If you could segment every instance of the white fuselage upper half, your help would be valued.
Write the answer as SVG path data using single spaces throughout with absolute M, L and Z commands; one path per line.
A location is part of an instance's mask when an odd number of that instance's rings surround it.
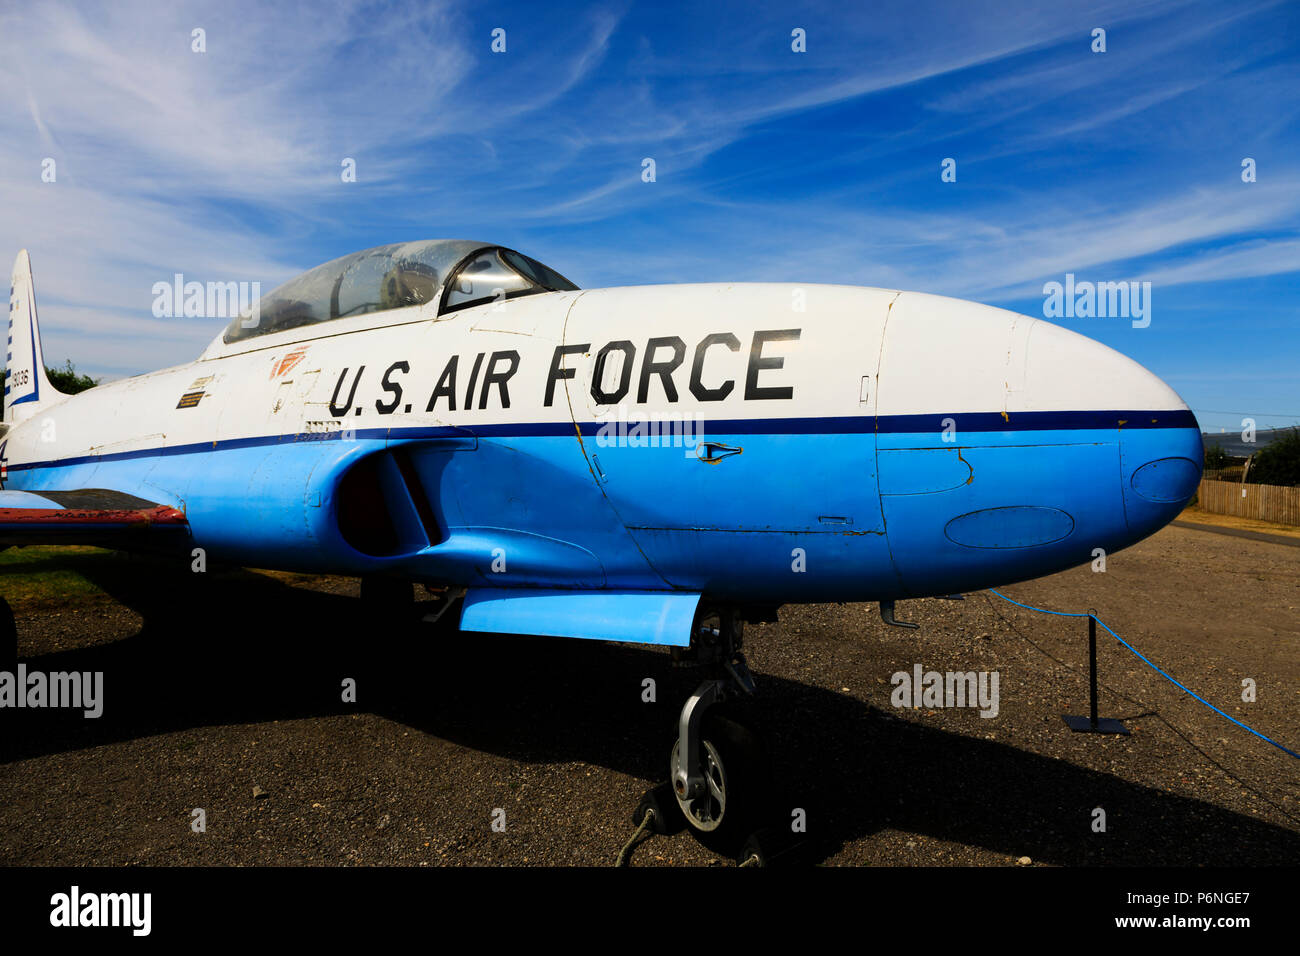
M 1092 340 L 1039 319 L 959 300 L 917 293 L 841 286 L 760 284 L 710 284 L 630 287 L 531 296 L 437 316 L 431 304 L 303 327 L 226 345 L 219 338 L 193 363 L 107 384 L 44 408 L 37 420 L 10 433 L 8 461 L 50 460 L 203 442 L 345 429 L 612 420 L 670 414 L 714 419 L 805 418 L 1130 409 L 1186 409 L 1175 392 L 1132 360 Z

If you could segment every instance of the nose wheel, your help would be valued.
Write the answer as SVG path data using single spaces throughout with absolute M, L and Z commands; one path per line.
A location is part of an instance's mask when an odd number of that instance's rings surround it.
M 678 736 L 670 757 L 670 779 L 677 804 L 689 828 L 700 842 L 716 852 L 734 856 L 759 823 L 769 799 L 771 783 L 765 753 L 755 734 L 735 717 L 717 708 L 726 701 L 754 694 L 753 682 L 740 647 L 743 623 L 733 611 L 704 610 L 696 619 L 692 644 L 687 653 L 678 656 L 679 663 L 694 660 L 711 674 L 686 701 L 679 718 Z
M 728 791 L 728 774 L 722 759 L 711 739 L 706 738 L 700 742 L 702 763 L 699 772 L 706 784 L 701 794 L 694 798 L 678 796 L 679 807 L 693 828 L 702 832 L 715 832 L 727 817 Z M 673 749 L 671 763 L 671 772 L 674 779 L 685 772 L 682 766 L 680 744 L 676 744 Z
M 770 786 L 765 769 L 764 754 L 756 736 L 742 724 L 718 713 L 705 716 L 698 745 L 698 763 L 692 775 L 682 761 L 683 746 L 680 740 L 673 747 L 670 766 L 678 806 L 688 826 L 703 845 L 721 854 L 733 856 L 760 823 Z M 684 793 L 676 784 L 684 775 L 699 778 L 702 784 L 695 792 Z

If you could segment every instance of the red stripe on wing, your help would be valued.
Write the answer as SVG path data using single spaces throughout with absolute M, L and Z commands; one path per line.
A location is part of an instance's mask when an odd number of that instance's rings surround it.
M 184 513 L 174 508 L 161 505 L 151 509 L 118 510 L 0 508 L 0 526 L 11 525 L 27 527 L 80 525 L 146 527 L 156 525 L 185 525 L 187 521 Z

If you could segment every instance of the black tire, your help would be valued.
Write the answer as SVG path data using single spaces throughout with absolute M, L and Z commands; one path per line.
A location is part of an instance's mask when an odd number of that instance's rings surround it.
M 705 799 L 711 801 L 707 808 L 698 807 L 699 801 L 677 801 L 690 831 L 702 845 L 723 856 L 735 856 L 750 835 L 769 814 L 771 780 L 767 756 L 757 737 L 745 726 L 728 716 L 712 711 L 705 715 L 702 730 L 701 758 L 717 765 L 710 767 L 716 784 L 720 775 L 724 783 L 725 800 L 721 804 L 711 795 Z M 712 829 L 701 827 L 698 816 L 711 816 Z M 675 766 L 676 744 L 669 770 Z

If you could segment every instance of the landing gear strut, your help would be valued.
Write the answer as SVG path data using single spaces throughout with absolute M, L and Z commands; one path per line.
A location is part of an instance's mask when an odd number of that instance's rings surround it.
M 734 717 L 726 716 L 715 708 L 725 702 L 754 695 L 754 683 L 741 649 L 743 622 L 733 609 L 703 609 L 696 618 L 690 648 L 673 653 L 679 663 L 693 662 L 705 668 L 708 676 L 696 689 L 680 711 L 677 739 L 670 760 L 671 785 L 680 811 L 697 838 L 716 852 L 731 854 L 738 850 L 763 814 L 770 785 L 764 752 L 755 735 Z

